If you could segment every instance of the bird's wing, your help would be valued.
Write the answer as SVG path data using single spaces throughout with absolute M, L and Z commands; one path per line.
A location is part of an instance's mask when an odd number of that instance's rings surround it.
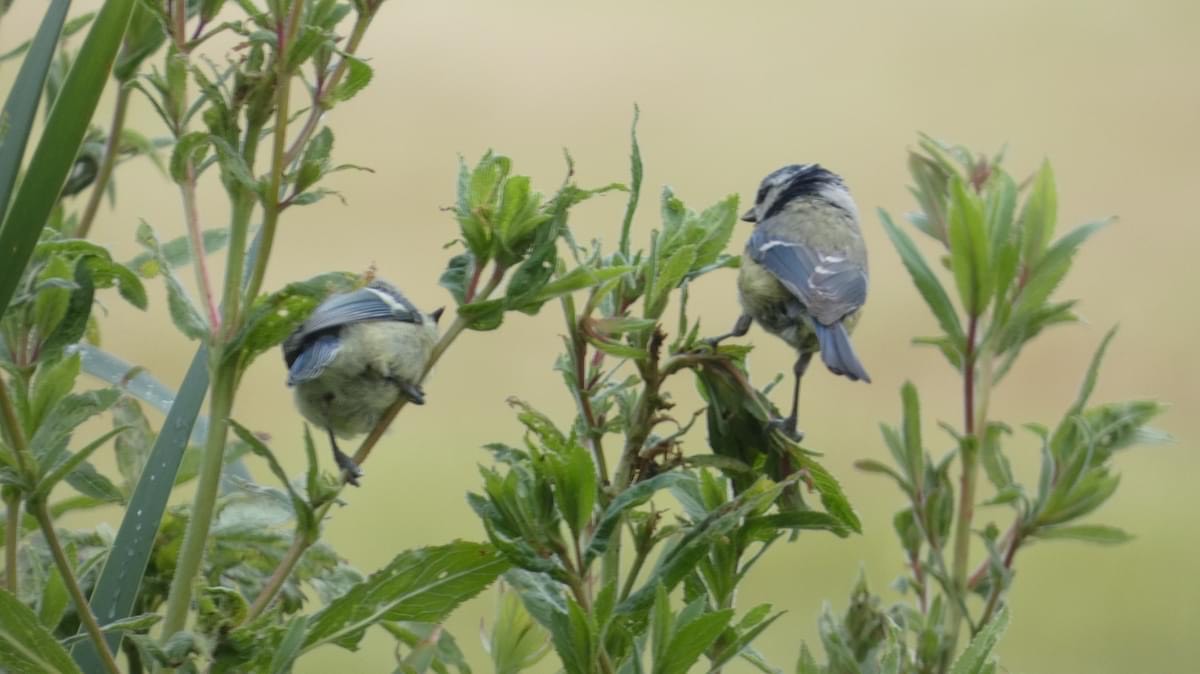
M 819 253 L 803 243 L 773 237 L 760 226 L 754 232 L 747 246 L 752 259 L 764 267 L 784 285 L 804 306 L 808 314 L 822 324 L 831 325 L 859 308 L 865 303 L 867 288 L 867 275 L 861 264 L 850 260 L 842 253 Z
M 420 323 L 422 319 L 420 313 L 409 304 L 392 299 L 380 291 L 369 288 L 363 288 L 351 292 L 334 295 L 321 304 L 309 317 L 300 329 L 305 333 L 311 334 L 342 325 L 371 320 L 391 320 L 405 322 Z
M 335 333 L 326 333 L 307 343 L 300 348 L 289 362 L 288 385 L 293 386 L 319 377 L 336 356 L 340 347 L 340 339 Z

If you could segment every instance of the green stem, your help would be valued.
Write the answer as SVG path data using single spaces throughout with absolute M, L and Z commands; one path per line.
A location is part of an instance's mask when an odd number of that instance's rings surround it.
M 77 580 L 56 533 L 53 521 L 42 499 L 32 499 L 29 503 L 30 510 L 38 522 L 52 556 L 75 606 L 78 615 L 92 641 L 104 667 L 111 674 L 120 674 L 120 670 L 110 650 L 86 597 L 79 586 Z
M 5 569 L 6 589 L 16 597 L 19 587 L 18 550 L 21 521 L 21 507 L 20 494 L 15 488 L 5 493 L 6 518 L 5 539 Z
M 961 469 L 959 506 L 956 522 L 953 551 L 953 587 L 959 601 L 953 603 L 955 611 L 951 620 L 948 642 L 956 645 L 963 620 L 970 619 L 966 612 L 965 601 L 968 573 L 971 527 L 973 519 L 978 467 L 979 435 L 982 431 L 976 425 L 978 411 L 976 405 L 978 355 L 976 341 L 979 325 L 979 316 L 970 316 L 963 365 L 963 408 L 965 440 L 960 449 Z
M 218 335 L 221 329 L 221 318 L 216 305 L 207 263 L 199 219 L 196 195 L 196 176 L 193 163 L 189 158 L 185 167 L 186 179 L 180 184 L 187 232 L 193 255 L 193 266 L 197 280 L 197 285 L 201 298 L 202 305 L 207 312 L 211 334 Z
M 642 547 L 644 546 L 637 546 L 635 550 L 635 556 L 631 567 L 623 585 L 619 599 L 621 601 L 625 600 L 632 592 L 637 579 L 644 564 L 647 559 L 649 550 Z M 618 530 L 615 535 L 620 535 Z
M 293 569 L 305 552 L 314 542 L 307 537 L 298 535 L 293 538 L 291 546 L 280 561 L 272 575 L 265 584 L 248 610 L 244 622 L 251 622 L 265 611 L 281 589 Z
M 127 110 L 132 91 L 131 87 L 121 86 L 118 91 L 109 131 L 97 176 L 81 217 L 75 236 L 81 239 L 87 238 L 110 181 L 120 148 L 120 138 L 124 128 Z
M 190 605 L 192 585 L 200 571 L 220 485 L 229 419 L 233 403 L 237 370 L 228 366 L 217 366 L 210 401 L 210 426 L 192 507 L 169 592 L 162 633 L 163 641 L 185 628 Z M 221 354 L 218 350 L 213 352 L 213 363 L 221 363 Z
M 273 245 L 281 208 L 279 197 L 284 172 L 286 168 L 286 140 L 289 117 L 290 87 L 293 72 L 288 68 L 289 53 L 299 27 L 301 9 L 305 3 L 295 0 L 291 5 L 286 24 L 278 32 L 278 50 L 275 58 L 276 76 L 276 104 L 270 174 L 263 205 L 263 219 L 259 249 L 250 280 L 245 293 L 248 302 L 252 301 L 261 289 Z
M 366 12 L 359 14 L 344 50 L 344 54 L 328 78 L 320 84 L 320 90 L 315 96 L 307 118 L 303 127 L 284 156 L 284 165 L 289 166 L 298 158 L 305 144 L 317 128 L 323 115 L 332 105 L 329 98 L 344 76 L 348 68 L 348 62 L 357 50 L 374 15 L 374 8 Z

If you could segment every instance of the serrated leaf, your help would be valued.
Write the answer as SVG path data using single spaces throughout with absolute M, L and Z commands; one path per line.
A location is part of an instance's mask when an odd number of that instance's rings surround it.
M 1009 612 L 1007 607 L 1001 607 L 996 613 L 991 621 L 979 631 L 951 667 L 950 674 L 981 674 L 986 671 L 991 654 L 996 644 L 1007 628 L 1009 621 Z
M 1019 218 L 1019 225 L 1022 231 L 1023 259 L 1026 265 L 1031 267 L 1039 263 L 1043 252 L 1053 236 L 1056 224 L 1057 212 L 1057 198 L 1054 174 L 1049 161 L 1044 161 L 1034 178 L 1032 189 Z
M 386 566 L 310 617 L 302 653 L 326 643 L 334 643 L 350 649 L 355 649 L 366 628 L 381 620 L 408 620 L 426 622 L 440 622 L 457 606 L 489 586 L 509 565 L 492 546 L 461 541 L 454 543 L 403 552 Z
M 6 590 L 0 588 L 0 666 L 14 672 L 25 674 L 64 674 L 79 673 L 79 669 L 53 635 L 40 624 L 36 615 L 20 601 Z
M 695 478 L 691 473 L 677 472 L 667 472 L 640 482 L 622 492 L 610 502 L 595 529 L 585 555 L 585 563 L 589 563 L 607 550 L 611 538 L 623 514 L 630 509 L 644 504 L 658 491 L 675 487 L 682 484 L 695 482 Z
M 732 609 L 725 609 L 705 614 L 685 624 L 678 625 L 666 649 L 665 657 L 655 662 L 653 672 L 657 674 L 686 674 L 691 666 L 697 662 L 704 653 L 721 634 L 729 623 L 734 613 Z
M 332 94 L 335 101 L 342 102 L 349 100 L 369 84 L 373 76 L 373 68 L 363 60 L 347 55 L 345 57 L 348 68 L 344 77 Z
M 179 267 L 192 263 L 191 243 L 187 236 L 181 236 L 162 244 L 161 249 L 162 259 L 172 267 Z M 148 252 L 140 254 L 124 264 L 144 278 L 151 278 L 157 275 L 160 270 L 159 261 L 154 254 Z M 205 230 L 201 234 L 203 248 L 206 254 L 214 253 L 222 249 L 227 243 L 229 236 L 228 228 L 214 228 Z

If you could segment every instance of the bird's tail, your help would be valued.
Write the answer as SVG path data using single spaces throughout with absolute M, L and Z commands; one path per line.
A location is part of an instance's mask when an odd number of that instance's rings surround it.
M 845 376 L 853 381 L 861 380 L 869 383 L 871 380 L 855 353 L 850 341 L 849 336 L 841 322 L 836 323 L 831 326 L 826 326 L 814 321 L 815 332 L 819 343 L 821 356 L 823 361 L 829 370 L 835 374 Z

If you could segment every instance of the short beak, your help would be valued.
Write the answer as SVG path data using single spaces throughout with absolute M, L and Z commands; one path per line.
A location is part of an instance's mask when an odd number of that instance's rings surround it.
M 444 312 L 445 307 L 440 307 L 433 311 L 430 315 L 433 319 L 436 325 L 439 322 L 440 318 Z
M 757 222 L 756 209 L 752 207 L 743 214 L 740 219 L 746 222 Z

